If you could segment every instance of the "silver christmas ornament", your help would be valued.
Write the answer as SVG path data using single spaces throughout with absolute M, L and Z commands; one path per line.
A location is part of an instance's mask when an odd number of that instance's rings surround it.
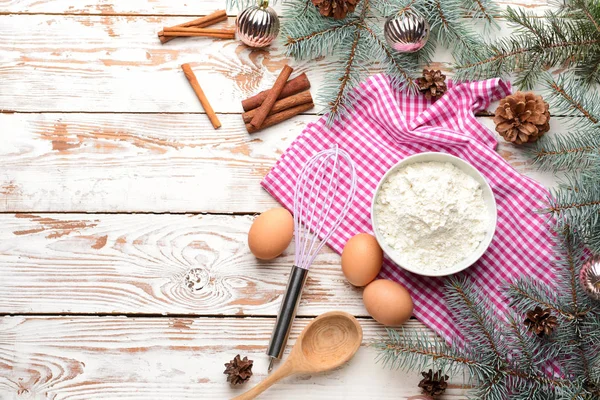
M 402 12 L 391 16 L 386 21 L 384 27 L 384 34 L 388 45 L 398 52 L 407 53 L 416 52 L 424 47 L 429 37 L 430 30 L 430 26 L 427 20 L 421 16 L 411 12 Z
M 247 45 L 251 47 L 258 48 L 265 47 L 271 44 L 273 40 L 277 37 L 280 27 L 279 19 L 276 12 L 268 5 L 268 0 L 259 0 L 256 6 L 252 6 L 247 8 L 240 13 L 236 19 L 236 32 L 240 40 Z
M 580 275 L 580 282 L 581 286 L 588 296 L 595 300 L 600 300 L 600 256 L 592 256 L 585 262 L 581 270 Z

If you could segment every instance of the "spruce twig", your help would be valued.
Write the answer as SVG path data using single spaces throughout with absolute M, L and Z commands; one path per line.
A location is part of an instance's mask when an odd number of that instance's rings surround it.
M 600 155 L 600 131 L 596 129 L 582 129 L 578 128 L 576 131 L 567 133 L 563 132 L 557 132 L 553 136 L 548 135 L 541 138 L 530 150 L 534 162 L 540 169 L 553 171 L 568 170 L 574 171 L 587 168 L 597 163 L 593 155 Z
M 307 35 L 298 37 L 287 37 L 285 44 L 285 46 L 291 46 L 299 44 L 303 42 L 311 40 L 316 38 L 320 36 L 325 36 L 336 32 L 342 29 L 354 26 L 356 26 L 359 22 L 355 20 L 350 21 L 340 25 L 315 31 Z
M 543 286 L 536 281 L 526 278 L 522 278 L 516 280 L 508 286 L 508 292 L 513 301 L 510 305 L 522 313 L 527 310 L 532 309 L 538 306 L 542 308 L 548 308 L 567 319 L 572 320 L 577 317 L 570 312 L 564 310 L 558 306 L 556 298 L 551 295 L 549 288 Z
M 582 242 L 567 230 L 557 235 L 556 250 L 560 260 L 556 264 L 558 289 L 566 294 L 553 295 L 555 288 L 522 279 L 511 286 L 507 293 L 511 301 L 511 309 L 505 321 L 502 316 L 488 317 L 485 305 L 479 307 L 473 300 L 485 298 L 476 286 L 465 280 L 452 280 L 447 285 L 449 307 L 458 320 L 468 324 L 478 321 L 478 326 L 464 333 L 464 342 L 451 346 L 406 332 L 388 331 L 388 337 L 375 344 L 385 365 L 396 368 L 425 370 L 429 368 L 441 369 L 450 375 L 457 375 L 465 367 L 477 385 L 471 392 L 473 399 L 558 399 L 573 398 L 590 399 L 597 395 L 599 374 L 595 369 L 599 363 L 600 335 L 593 332 L 600 324 L 600 306 L 584 296 L 576 282 L 583 257 Z M 519 318 L 523 310 L 533 304 L 547 304 L 560 318 L 557 332 L 549 339 L 541 339 L 527 331 Z M 488 331 L 487 340 L 472 334 L 474 329 Z M 504 360 L 500 363 L 496 357 L 486 357 L 486 352 L 497 352 Z M 491 319 L 496 325 L 497 332 L 490 329 Z M 557 367 L 561 368 L 562 376 L 554 375 Z
M 402 88 L 407 90 L 410 92 L 415 92 L 419 89 L 416 80 L 412 78 L 411 73 L 417 66 L 410 61 L 411 60 L 402 62 L 400 58 L 392 53 L 389 48 L 381 39 L 381 34 L 376 31 L 377 27 L 366 23 L 361 27 L 374 44 L 371 48 L 373 55 L 378 56 L 386 60 L 387 68 L 387 73 L 391 80 L 392 85 L 398 88 Z M 383 56 L 379 55 L 383 52 Z
M 490 317 L 488 310 L 493 309 L 487 301 L 481 297 L 475 297 L 472 287 L 465 282 L 457 279 L 449 279 L 448 286 L 453 289 L 447 297 L 447 301 L 452 309 L 459 314 L 462 327 L 466 329 L 469 335 L 474 338 L 481 338 L 483 342 L 487 344 L 486 347 L 492 351 L 496 358 L 495 362 L 506 363 L 506 354 L 498 348 L 499 338 L 497 332 L 497 328 Z M 490 352 L 487 349 L 485 353 Z
M 354 35 L 354 39 L 350 48 L 348 59 L 345 63 L 345 68 L 342 77 L 338 80 L 341 82 L 335 99 L 329 103 L 330 109 L 330 115 L 333 116 L 338 115 L 339 112 L 350 88 L 349 83 L 356 59 L 356 53 L 361 35 L 361 29 L 356 28 Z
M 474 18 L 483 18 L 487 22 L 489 26 L 493 26 L 497 27 L 497 24 L 494 18 L 494 14 L 498 14 L 498 9 L 493 1 L 487 0 L 463 0 L 463 7 L 468 15 L 470 15 Z
M 563 229 L 567 227 L 590 248 L 591 252 L 600 253 L 600 236 L 597 229 L 600 225 L 600 180 L 596 173 L 589 173 L 585 172 L 578 176 L 572 175 L 567 175 L 558 187 L 551 191 L 551 195 L 548 201 L 548 207 L 542 211 L 550 216 L 552 221 L 555 221 L 559 229 Z
M 487 46 L 480 52 L 465 54 L 462 60 L 458 60 L 456 70 L 458 79 L 488 78 L 495 75 L 506 76 L 513 72 L 517 73 L 517 85 L 526 89 L 531 88 L 547 68 L 574 65 L 578 71 L 585 75 L 588 82 L 598 77 L 599 73 L 594 67 L 598 64 L 590 63 L 590 59 L 594 59 L 600 51 L 600 36 L 595 26 L 600 18 L 600 6 L 597 15 L 589 13 L 593 23 L 587 19 L 567 18 L 568 11 L 548 12 L 544 20 L 529 12 L 509 7 L 503 15 L 510 22 L 515 31 L 511 37 L 499 40 Z M 590 4 L 591 0 L 579 0 L 586 4 Z
M 428 64 L 431 60 L 436 41 L 452 48 L 453 53 L 457 57 L 476 51 L 480 48 L 482 41 L 462 19 L 466 14 L 485 20 L 487 25 L 493 25 L 494 4 L 492 0 L 362 0 L 355 11 L 340 21 L 322 17 L 314 7 L 306 7 L 306 0 L 289 0 L 284 2 L 286 23 L 282 25 L 282 34 L 287 55 L 302 60 L 312 59 L 325 55 L 335 54 L 339 55 L 336 71 L 326 78 L 326 84 L 322 87 L 318 96 L 328 107 L 323 112 L 329 112 L 328 121 L 330 123 L 347 113 L 351 108 L 354 100 L 353 89 L 359 84 L 361 79 L 369 74 L 368 67 L 379 66 L 388 74 L 394 86 L 414 91 L 416 87 L 414 77 L 424 64 Z M 380 26 L 381 17 L 405 13 L 410 10 L 426 18 L 431 25 L 432 33 L 426 46 L 415 54 L 396 53 L 387 44 Z
M 555 112 L 559 112 L 568 115 L 575 111 L 580 113 L 588 121 L 583 123 L 577 120 L 573 121 L 581 128 L 592 128 L 596 126 L 600 120 L 600 97 L 580 84 L 579 80 L 576 76 L 562 74 L 555 80 L 549 75 L 546 76 L 543 82 L 548 90 L 551 94 L 551 105 Z

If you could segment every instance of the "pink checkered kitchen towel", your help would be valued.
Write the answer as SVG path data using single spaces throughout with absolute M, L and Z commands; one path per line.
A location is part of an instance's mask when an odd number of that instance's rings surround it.
M 475 166 L 485 177 L 493 189 L 498 209 L 498 222 L 495 236 L 489 249 L 477 263 L 467 270 L 467 274 L 488 294 L 500 313 L 507 309 L 507 300 L 500 289 L 504 281 L 523 275 L 527 275 L 545 282 L 552 280 L 552 236 L 543 217 L 533 211 L 543 207 L 548 191 L 540 184 L 518 173 L 494 150 L 497 144 L 495 136 L 475 118 L 474 112 L 486 108 L 492 102 L 510 94 L 510 85 L 498 79 L 459 84 L 449 83 L 447 94 L 433 103 L 420 95 L 413 96 L 393 89 L 386 75 L 374 75 L 355 90 L 356 106 L 344 119 L 327 128 L 325 117 L 308 125 L 281 157 L 262 182 L 263 187 L 283 205 L 291 210 L 295 182 L 302 167 L 309 157 L 321 150 L 337 145 L 349 153 L 356 165 L 358 180 L 356 196 L 347 217 L 327 243 L 340 254 L 349 237 L 362 232 L 372 233 L 370 206 L 376 186 L 386 171 L 399 161 L 413 154 L 430 151 L 443 152 L 457 156 Z M 443 278 L 421 277 L 405 271 L 386 258 L 380 277 L 394 280 L 404 285 L 410 291 L 415 304 L 414 315 L 450 342 L 459 335 L 457 326 L 443 300 Z

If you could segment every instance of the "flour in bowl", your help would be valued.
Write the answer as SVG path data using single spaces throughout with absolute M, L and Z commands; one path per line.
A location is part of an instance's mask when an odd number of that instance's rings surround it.
M 452 267 L 474 253 L 490 228 L 490 220 L 480 184 L 473 178 L 449 162 L 421 162 L 407 165 L 391 173 L 382 185 L 375 204 L 374 211 L 378 231 L 400 260 L 404 260 L 409 265 L 427 271 L 438 271 Z

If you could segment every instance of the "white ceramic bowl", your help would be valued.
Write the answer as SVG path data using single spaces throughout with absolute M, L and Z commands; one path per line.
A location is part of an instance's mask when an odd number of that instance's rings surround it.
M 444 276 L 454 274 L 464 270 L 477 261 L 485 252 L 489 246 L 492 240 L 496 229 L 497 217 L 497 211 L 496 202 L 491 188 L 481 173 L 470 164 L 457 157 L 448 154 L 436 152 L 425 152 L 408 157 L 394 165 L 382 178 L 377 187 L 371 205 L 371 216 L 374 233 L 377 240 L 381 247 L 391 260 L 404 269 L 416 274 L 426 276 Z M 374 218 L 374 208 L 383 184 L 391 173 L 407 165 L 421 162 L 447 162 L 451 163 L 461 170 L 471 176 L 481 185 L 483 198 L 488 210 L 490 225 L 486 235 L 473 253 L 462 261 L 455 265 L 443 269 L 439 271 L 424 271 L 419 266 L 407 265 L 385 241 L 378 228 L 376 218 Z

